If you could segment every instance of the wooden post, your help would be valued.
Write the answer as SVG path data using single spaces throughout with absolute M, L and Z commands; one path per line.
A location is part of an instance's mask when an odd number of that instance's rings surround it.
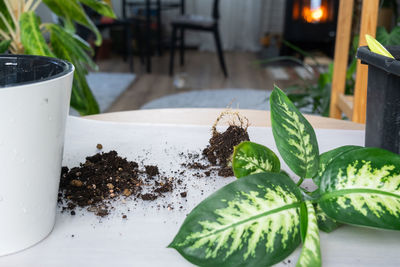
M 354 94 L 354 107 L 352 121 L 360 123 L 365 123 L 366 119 L 367 92 L 368 72 L 368 68 L 366 65 L 362 65 L 360 61 L 357 61 L 357 67 L 356 80 Z M 379 0 L 363 0 L 361 21 L 360 36 L 360 41 L 359 46 L 363 46 L 366 45 L 365 34 L 368 34 L 375 37 L 376 31 L 379 6 Z
M 338 22 L 337 27 L 336 34 L 333 75 L 330 108 L 330 117 L 341 119 L 342 115 L 342 112 L 337 105 L 339 97 L 338 98 L 339 94 L 344 94 L 345 90 L 346 78 L 346 74 L 348 62 L 348 58 L 350 42 L 351 31 L 353 12 L 354 0 L 341 0 L 339 6 Z

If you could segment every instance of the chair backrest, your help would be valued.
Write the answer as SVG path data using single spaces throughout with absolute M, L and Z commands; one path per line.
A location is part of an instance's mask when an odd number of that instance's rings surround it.
M 213 19 L 218 20 L 219 20 L 220 16 L 219 3 L 221 1 L 217 0 L 214 0 L 213 5 L 212 15 Z

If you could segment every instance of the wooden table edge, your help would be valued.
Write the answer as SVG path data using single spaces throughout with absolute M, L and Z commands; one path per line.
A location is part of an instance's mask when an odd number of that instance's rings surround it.
M 188 125 L 212 125 L 221 112 L 227 109 L 211 108 L 178 108 L 176 109 L 159 109 L 137 110 L 98 114 L 98 115 L 85 116 L 83 118 L 87 119 L 112 122 L 135 123 L 166 124 L 173 124 L 180 125 L 184 124 Z M 361 130 L 365 130 L 365 125 L 348 121 L 329 118 L 312 115 L 304 115 L 314 128 L 323 129 Z M 267 127 L 271 126 L 270 116 L 270 112 L 268 111 L 245 109 L 232 109 L 233 111 L 237 111 L 248 118 L 251 126 L 263 127 Z

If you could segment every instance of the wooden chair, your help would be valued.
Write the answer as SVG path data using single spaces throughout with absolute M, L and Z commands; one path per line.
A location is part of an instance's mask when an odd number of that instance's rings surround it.
M 362 65 L 358 60 L 354 96 L 350 96 L 344 95 L 345 91 L 346 73 L 348 62 L 352 21 L 354 4 L 354 0 L 340 0 L 337 31 L 335 47 L 334 66 L 332 85 L 330 109 L 330 117 L 341 119 L 343 113 L 354 122 L 365 123 L 366 117 L 367 86 L 368 72 L 368 66 Z M 362 3 L 360 35 L 359 47 L 366 45 L 365 34 L 375 36 L 376 32 L 379 4 L 379 0 L 363 0 Z
M 224 57 L 223 50 L 220 37 L 219 28 L 219 20 L 220 16 L 219 9 L 219 0 L 214 0 L 213 5 L 212 13 L 212 17 L 207 17 L 192 15 L 185 15 L 179 16 L 173 19 L 171 23 L 172 25 L 172 40 L 171 44 L 170 57 L 170 74 L 172 77 L 174 70 L 174 63 L 175 49 L 176 43 L 178 39 L 178 29 L 180 32 L 180 61 L 181 65 L 184 65 L 185 30 L 190 30 L 205 31 L 212 32 L 214 36 L 218 55 L 220 64 L 225 77 L 229 76 L 228 75 Z
M 140 1 L 122 0 L 122 13 L 124 18 L 129 17 L 129 9 L 134 8 L 147 8 L 145 16 L 146 14 L 154 10 L 156 14 L 156 22 L 157 26 L 156 30 L 157 38 L 157 47 L 158 53 L 161 57 L 163 51 L 163 47 L 162 38 L 163 40 L 162 31 L 162 17 L 161 13 L 164 11 L 168 11 L 172 9 L 179 9 L 181 14 L 183 15 L 185 11 L 185 0 L 169 1 L 165 3 L 160 0 L 152 1 L 153 0 L 148 1 L 148 8 L 145 1 Z

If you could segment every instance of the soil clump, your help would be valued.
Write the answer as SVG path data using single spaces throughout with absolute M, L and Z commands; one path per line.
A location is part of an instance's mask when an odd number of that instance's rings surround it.
M 175 189 L 177 183 L 174 178 L 167 178 L 161 175 L 157 166 L 149 165 L 142 167 L 136 162 L 120 157 L 116 151 L 111 151 L 107 153 L 98 153 L 92 156 L 86 157 L 86 161 L 79 166 L 69 169 L 66 167 L 62 167 L 58 201 L 62 207 L 62 211 L 70 210 L 72 215 L 76 214 L 74 210 L 76 207 L 87 208 L 88 211 L 93 212 L 97 215 L 103 217 L 109 214 L 110 210 L 113 208 L 112 201 L 121 198 L 139 198 L 146 201 L 152 201 Z
M 245 141 L 250 141 L 247 129 L 248 129 L 249 123 L 247 118 L 241 116 L 239 113 L 228 110 L 222 113 L 217 119 L 212 128 L 212 135 L 206 148 L 203 149 L 201 158 L 199 154 L 191 153 L 186 156 L 188 162 L 182 165 L 189 169 L 194 169 L 200 171 L 204 176 L 209 177 L 213 172 L 217 172 L 218 176 L 229 177 L 234 175 L 231 165 L 231 160 L 234 149 L 234 147 Z M 226 116 L 230 116 L 231 120 L 227 129 L 223 132 L 218 132 L 216 128 L 221 119 Z M 200 177 L 201 175 L 199 171 L 196 176 Z M 205 165 L 204 161 L 208 162 Z

